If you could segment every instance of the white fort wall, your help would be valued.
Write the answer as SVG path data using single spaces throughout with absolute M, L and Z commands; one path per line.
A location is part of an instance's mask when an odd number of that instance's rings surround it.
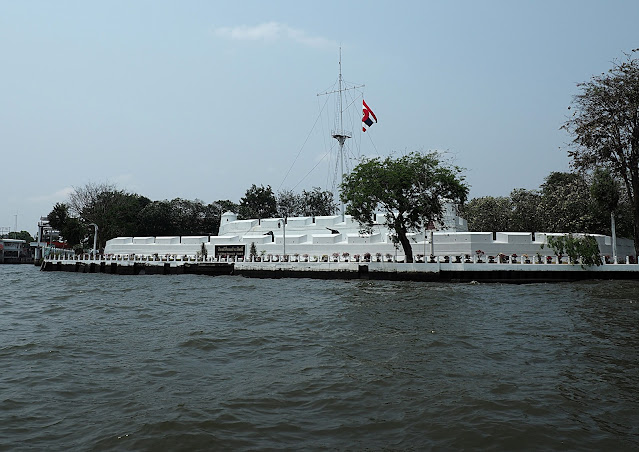
M 108 241 L 104 253 L 116 255 L 159 255 L 195 256 L 204 244 L 209 256 L 223 255 L 227 246 L 244 245 L 244 256 L 249 256 L 251 244 L 254 243 L 258 254 L 286 255 L 307 254 L 311 257 L 347 253 L 351 255 L 369 253 L 389 254 L 402 260 L 403 250 L 394 246 L 387 229 L 380 225 L 384 218 L 379 214 L 372 234 L 359 234 L 359 225 L 348 215 L 343 222 L 341 216 L 305 217 L 288 218 L 285 227 L 283 219 L 238 220 L 235 214 L 227 213 L 222 216 L 219 236 L 159 237 L 120 237 Z M 449 209 L 443 230 L 432 232 L 433 244 L 430 231 L 408 235 L 415 255 L 421 254 L 443 256 L 475 255 L 479 249 L 487 256 L 510 255 L 553 256 L 553 251 L 546 246 L 548 236 L 562 234 L 509 232 L 467 232 L 466 221 L 454 215 Z M 623 258 L 635 255 L 633 240 L 617 239 L 617 255 Z M 597 241 L 602 255 L 613 255 L 611 237 L 593 234 Z

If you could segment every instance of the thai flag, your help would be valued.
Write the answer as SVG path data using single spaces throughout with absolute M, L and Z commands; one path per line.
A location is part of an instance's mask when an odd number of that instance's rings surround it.
M 363 132 L 366 132 L 367 128 L 373 125 L 373 119 L 376 124 L 377 120 L 377 119 L 375 115 L 372 111 L 368 106 L 364 100 L 363 101 L 363 109 L 362 128 Z

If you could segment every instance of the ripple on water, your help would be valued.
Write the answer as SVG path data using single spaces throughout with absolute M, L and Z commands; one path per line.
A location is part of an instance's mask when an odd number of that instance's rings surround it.
M 236 277 L 156 276 L 124 277 L 97 274 L 45 273 L 0 267 L 14 283 L 0 307 L 0 449 L 79 449 L 83 450 L 194 449 L 355 449 L 437 450 L 474 449 L 510 450 L 530 447 L 542 450 L 635 450 L 639 447 L 636 420 L 639 404 L 635 388 L 639 379 L 638 334 L 639 283 L 615 282 L 527 285 L 406 283 L 374 281 L 260 280 Z

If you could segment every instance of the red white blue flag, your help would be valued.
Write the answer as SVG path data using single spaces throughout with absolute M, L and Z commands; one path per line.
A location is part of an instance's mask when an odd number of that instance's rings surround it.
M 368 106 L 364 100 L 363 101 L 363 109 L 362 128 L 363 132 L 366 132 L 367 128 L 368 128 L 373 125 L 373 119 L 375 123 L 377 123 L 377 119 L 375 115 L 372 111 Z

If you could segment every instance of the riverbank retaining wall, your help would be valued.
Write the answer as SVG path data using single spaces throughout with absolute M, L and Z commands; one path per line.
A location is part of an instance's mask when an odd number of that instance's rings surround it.
M 392 262 L 270 262 L 229 261 L 225 262 L 212 259 L 203 261 L 108 260 L 99 258 L 95 259 L 65 260 L 47 259 L 42 263 L 41 271 L 62 271 L 82 273 L 104 273 L 118 275 L 160 275 L 193 274 L 216 276 L 227 275 L 260 278 L 362 279 L 377 280 L 462 282 L 495 282 L 518 283 L 571 281 L 598 279 L 613 279 L 634 280 L 639 279 L 639 265 L 627 263 L 623 264 L 604 264 L 597 266 L 585 267 L 578 263 L 524 263 L 452 262 L 448 261 L 408 263 Z

